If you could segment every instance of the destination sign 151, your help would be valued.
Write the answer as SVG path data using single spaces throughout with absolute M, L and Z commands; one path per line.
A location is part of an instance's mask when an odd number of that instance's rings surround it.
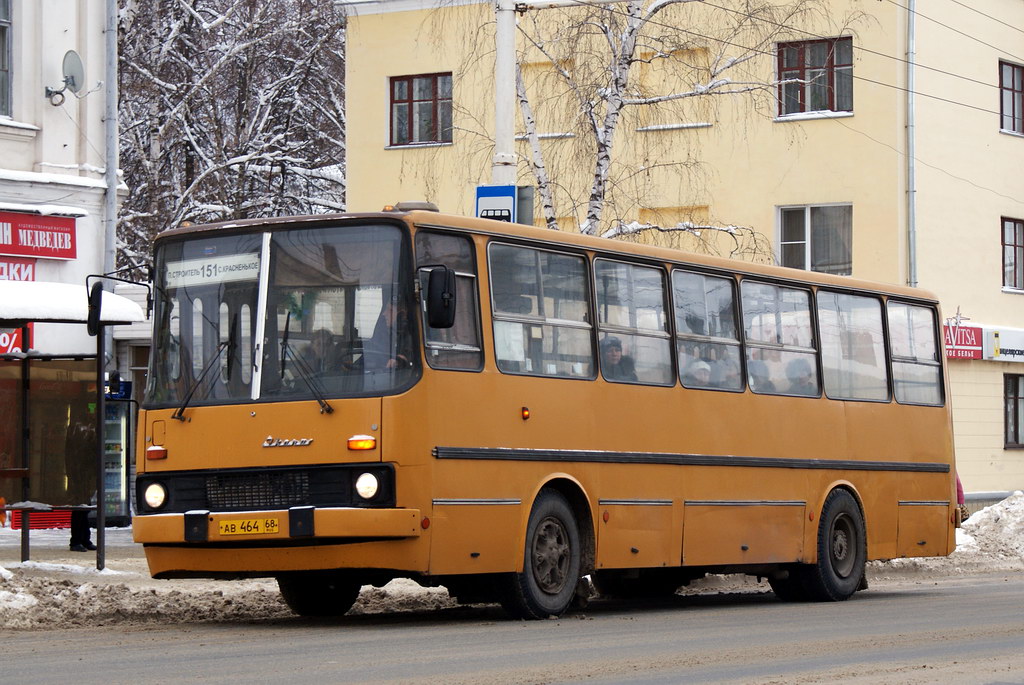
M 258 281 L 260 261 L 258 252 L 236 255 L 214 256 L 172 262 L 168 262 L 166 268 L 166 287 L 173 288 L 243 281 Z

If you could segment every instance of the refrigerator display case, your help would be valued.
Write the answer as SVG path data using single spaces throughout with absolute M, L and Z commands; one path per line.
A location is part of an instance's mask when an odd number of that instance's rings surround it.
M 105 513 L 107 525 L 127 525 L 130 519 L 130 490 L 129 486 L 131 458 L 130 451 L 131 443 L 132 405 L 129 400 L 115 399 L 108 395 L 105 405 L 104 438 L 104 461 Z

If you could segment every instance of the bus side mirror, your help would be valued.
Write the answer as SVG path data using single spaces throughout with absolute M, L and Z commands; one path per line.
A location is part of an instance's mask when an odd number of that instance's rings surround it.
M 100 330 L 101 310 L 103 287 L 101 282 L 98 281 L 93 284 L 88 296 L 87 332 L 91 336 L 96 336 Z
M 454 325 L 456 308 L 456 277 L 454 271 L 443 265 L 430 269 L 429 273 L 427 293 L 427 313 L 428 325 L 432 328 L 450 328 Z

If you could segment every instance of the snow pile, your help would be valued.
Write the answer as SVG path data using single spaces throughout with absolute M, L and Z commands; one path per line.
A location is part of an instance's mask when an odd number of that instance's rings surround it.
M 985 508 L 975 514 L 962 524 L 962 529 L 971 537 L 972 542 L 965 544 L 965 554 L 969 552 L 974 545 L 982 552 L 1000 558 L 1024 560 L 1024 492 L 1018 491 L 1006 499 L 994 505 Z
M 281 598 L 275 581 L 268 579 L 236 581 L 188 580 L 161 581 L 149 578 L 144 561 L 132 546 L 128 529 L 107 532 L 115 550 L 121 551 L 115 563 L 123 570 L 98 570 L 74 563 L 43 563 L 37 562 L 9 563 L 0 569 L 0 629 L 37 629 L 113 624 L 222 622 L 290 620 L 293 616 Z M 1006 500 L 975 513 L 957 532 L 957 550 L 947 558 L 899 559 L 868 564 L 870 581 L 926 575 L 932 577 L 991 572 L 1024 572 L 1024 493 L 1017 492 Z M 381 588 L 365 587 L 350 614 L 369 614 L 444 610 L 457 606 L 444 588 L 424 588 L 410 580 L 399 579 Z M 685 594 L 768 592 L 766 585 L 746 576 L 711 576 L 686 588 Z M 67 531 L 37 531 L 32 540 L 64 547 L 67 543 Z M 0 546 L 12 552 L 17 538 L 15 531 L 0 528 Z

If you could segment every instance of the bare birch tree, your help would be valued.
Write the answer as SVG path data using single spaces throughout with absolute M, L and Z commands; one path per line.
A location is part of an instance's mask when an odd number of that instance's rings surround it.
M 776 87 L 773 65 L 775 41 L 792 39 L 794 27 L 827 17 L 816 0 L 719 0 L 715 3 L 690 0 L 633 0 L 621 3 L 526 12 L 520 19 L 519 30 L 529 48 L 520 58 L 521 65 L 539 53 L 547 64 L 546 79 L 534 83 L 534 94 L 559 100 L 561 122 L 546 121 L 531 102 L 521 76 L 517 92 L 544 222 L 550 228 L 558 228 L 553 179 L 569 169 L 588 170 L 589 180 L 576 178 L 577 195 L 564 191 L 569 184 L 564 177 L 558 184 L 574 215 L 581 216 L 579 231 L 608 237 L 629 236 L 648 230 L 679 230 L 706 240 L 708 232 L 729 236 L 735 244 L 729 251 L 734 255 L 771 248 L 751 228 L 685 220 L 671 227 L 636 221 L 636 211 L 644 198 L 637 179 L 657 168 L 678 170 L 681 183 L 699 174 L 699 156 L 672 159 L 665 150 L 646 150 L 641 162 L 632 164 L 619 154 L 622 122 L 629 115 L 634 127 L 682 129 L 695 111 L 714 113 L 713 100 L 724 97 L 735 103 L 740 97 L 749 102 L 746 117 L 760 109 L 774 113 Z M 547 165 L 538 130 L 568 125 L 565 135 L 577 138 L 571 164 L 562 163 L 558 174 Z M 613 193 L 625 206 L 613 207 Z M 567 102 L 572 101 L 575 112 L 568 112 Z
M 344 111 L 344 16 L 332 0 L 122 0 L 119 17 L 121 162 L 129 192 L 119 217 L 119 242 L 123 262 L 144 259 L 157 232 L 187 222 L 202 222 L 291 213 L 344 209 L 345 116 Z

